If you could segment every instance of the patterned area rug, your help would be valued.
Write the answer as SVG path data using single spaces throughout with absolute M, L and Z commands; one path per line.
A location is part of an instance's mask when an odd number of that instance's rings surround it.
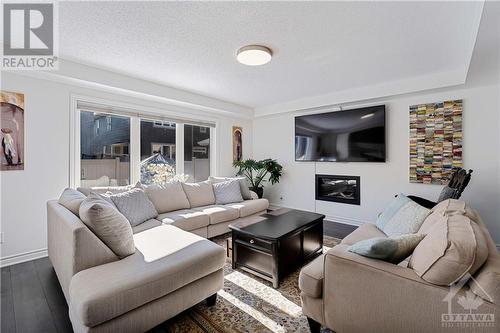
M 271 283 L 246 272 L 231 269 L 231 259 L 227 257 L 224 269 L 225 280 L 223 290 L 219 291 L 216 305 L 212 307 L 207 307 L 204 301 L 166 322 L 164 328 L 171 333 L 182 333 L 186 332 L 201 333 L 228 333 L 309 332 L 307 320 L 301 310 L 298 283 L 299 269 L 281 281 L 278 289 L 274 289 Z M 324 235 L 324 252 L 341 241 Z M 226 234 L 211 240 L 226 248 L 226 240 L 230 235 Z M 332 332 L 323 328 L 322 333 Z

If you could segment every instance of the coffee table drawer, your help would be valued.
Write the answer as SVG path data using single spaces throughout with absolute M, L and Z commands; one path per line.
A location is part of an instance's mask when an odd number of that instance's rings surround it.
M 272 242 L 267 241 L 254 237 L 249 236 L 244 234 L 238 234 L 237 239 L 248 244 L 248 246 L 253 247 L 261 248 L 265 249 L 269 251 L 272 251 Z
M 237 256 L 237 265 L 241 266 L 246 267 L 259 273 L 267 276 L 272 277 L 273 265 L 274 260 L 272 255 L 262 251 L 247 246 L 240 243 L 235 243 L 236 252 Z

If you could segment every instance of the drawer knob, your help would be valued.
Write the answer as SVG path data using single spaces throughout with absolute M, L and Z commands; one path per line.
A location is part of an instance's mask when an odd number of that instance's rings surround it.
M 256 242 L 252 239 L 250 239 L 250 243 L 253 244 Z

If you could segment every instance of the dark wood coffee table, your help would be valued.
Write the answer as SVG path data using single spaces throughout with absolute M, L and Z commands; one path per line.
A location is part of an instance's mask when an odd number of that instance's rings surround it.
M 287 275 L 322 253 L 323 239 L 323 223 L 324 215 L 310 212 L 288 209 L 279 209 L 265 214 L 244 218 L 239 221 L 229 225 L 232 235 L 232 265 L 233 269 L 239 268 L 273 283 L 273 287 L 277 288 L 281 279 Z

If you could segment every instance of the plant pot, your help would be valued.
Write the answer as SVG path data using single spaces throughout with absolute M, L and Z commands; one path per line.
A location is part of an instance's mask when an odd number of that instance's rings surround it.
M 264 188 L 263 187 L 260 187 L 256 188 L 249 188 L 257 194 L 258 198 L 262 198 L 263 196 L 263 192 Z

